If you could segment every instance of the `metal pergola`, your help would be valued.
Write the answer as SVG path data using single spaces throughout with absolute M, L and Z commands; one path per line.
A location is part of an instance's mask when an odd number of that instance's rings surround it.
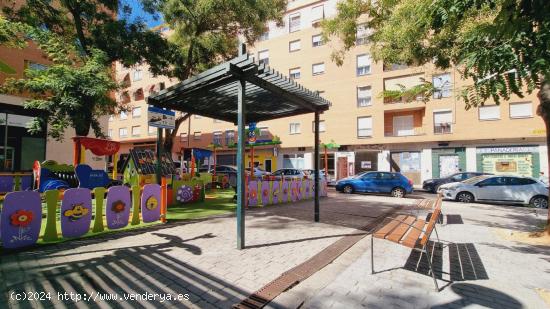
M 238 126 L 237 160 L 237 249 L 243 249 L 245 245 L 244 208 L 245 202 L 245 126 L 247 122 L 258 122 L 310 113 L 314 113 L 315 139 L 314 143 L 315 175 L 314 220 L 319 222 L 319 115 L 330 107 L 330 102 L 262 63 L 255 62 L 253 57 L 247 55 L 244 43 L 239 48 L 239 56 L 204 72 L 159 92 L 147 99 L 148 104 L 160 107 L 231 122 Z

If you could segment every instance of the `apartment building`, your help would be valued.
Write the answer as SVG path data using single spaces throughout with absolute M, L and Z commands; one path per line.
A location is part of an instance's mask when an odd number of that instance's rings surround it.
M 368 170 L 400 171 L 417 184 L 428 178 L 445 176 L 461 170 L 534 176 L 547 169 L 545 136 L 546 132 L 543 122 L 535 113 L 538 101 L 535 95 L 516 97 L 499 105 L 489 102 L 485 106 L 466 110 L 464 102 L 457 97 L 458 90 L 469 82 L 461 80 L 457 70 L 439 71 L 432 66 L 410 67 L 402 65 L 385 65 L 373 61 L 370 56 L 366 36 L 369 30 L 360 26 L 357 35 L 357 46 L 348 52 L 341 66 L 337 66 L 329 57 L 338 43 L 321 41 L 319 22 L 336 14 L 336 0 L 318 1 L 298 0 L 289 2 L 282 28 L 270 22 L 269 29 L 255 45 L 249 47 L 249 51 L 259 61 L 267 64 L 307 88 L 318 92 L 333 103 L 331 108 L 321 116 L 320 134 L 321 142 L 335 141 L 341 147 L 329 150 L 329 173 L 337 179 Z M 305 115 L 270 121 L 257 124 L 265 136 L 278 136 L 283 144 L 276 147 L 267 147 L 255 150 L 254 163 L 268 170 L 286 167 L 309 168 L 313 167 L 313 115 Z M 227 145 L 234 140 L 235 128 L 233 124 L 194 115 L 179 128 L 179 137 L 172 151 L 176 154 L 189 147 L 204 147 L 214 141 Z M 145 120 L 134 120 L 131 115 L 117 115 L 109 127 L 113 138 L 135 145 L 143 140 L 153 140 L 154 130 L 146 130 Z M 409 87 L 419 84 L 424 80 L 432 81 L 438 89 L 426 104 L 420 99 L 411 101 L 383 99 L 380 94 L 385 90 L 397 90 L 402 85 Z M 129 87 L 130 103 L 146 108 L 142 96 L 132 97 L 135 91 L 156 91 L 159 81 L 166 87 L 176 82 L 161 78 L 150 78 Z M 220 150 L 217 159 L 220 164 L 235 163 L 235 152 L 226 146 Z M 146 69 L 136 68 L 128 71 L 130 78 L 135 74 L 147 75 Z M 132 127 L 140 125 L 136 136 L 132 136 Z

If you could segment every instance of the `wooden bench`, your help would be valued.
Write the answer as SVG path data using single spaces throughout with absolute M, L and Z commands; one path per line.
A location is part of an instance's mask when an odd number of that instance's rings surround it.
M 373 252 L 374 238 L 384 239 L 420 252 L 421 256 L 417 264 L 417 270 L 423 253 L 425 254 L 435 286 L 435 290 L 439 291 L 432 263 L 432 258 L 435 246 L 430 250 L 428 244 L 432 233 L 434 230 L 439 241 L 436 228 L 436 224 L 441 213 L 441 203 L 434 201 L 435 207 L 429 221 L 417 217 L 417 216 L 402 214 L 392 218 L 387 218 L 373 230 L 371 240 L 371 273 L 374 274 L 374 256 Z
M 411 205 L 405 208 L 405 209 L 409 210 L 410 213 L 415 213 L 417 217 L 421 211 L 432 211 L 436 208 L 441 208 L 442 201 L 442 197 L 438 195 L 438 198 L 434 200 L 435 199 L 420 199 L 416 201 Z M 443 224 L 443 215 L 441 211 L 440 215 L 440 219 L 437 223 Z

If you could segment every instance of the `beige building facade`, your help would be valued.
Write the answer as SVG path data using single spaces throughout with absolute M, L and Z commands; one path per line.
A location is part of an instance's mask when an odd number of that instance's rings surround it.
M 336 14 L 336 0 L 320 1 L 297 0 L 289 2 L 282 28 L 272 23 L 262 39 L 247 50 L 260 62 L 266 62 L 273 68 L 332 102 L 331 108 L 321 116 L 320 136 L 322 142 L 335 141 L 341 147 L 329 150 L 329 174 L 337 179 L 368 170 L 400 171 L 418 185 L 425 179 L 444 176 L 460 171 L 478 171 L 539 177 L 539 172 L 547 169 L 545 136 L 546 132 L 542 121 L 535 113 L 538 101 L 535 95 L 512 99 L 499 105 L 488 102 L 485 106 L 466 110 L 465 103 L 456 95 L 468 81 L 463 81 L 456 70 L 440 71 L 429 65 L 420 67 L 386 66 L 372 61 L 365 36 L 369 31 L 360 27 L 357 34 L 358 45 L 347 53 L 342 66 L 337 66 L 331 59 L 331 53 L 338 47 L 336 42 L 325 43 L 321 40 L 319 22 Z M 146 67 L 126 69 L 118 67 L 117 76 L 122 80 L 131 82 L 118 98 L 132 106 L 129 113 L 114 115 L 109 124 L 110 137 L 125 143 L 126 147 L 154 147 L 156 130 L 147 127 L 145 97 L 153 92 L 176 83 L 177 80 L 151 76 Z M 313 168 L 313 114 L 257 123 L 263 137 L 278 136 L 283 143 L 279 146 L 255 150 L 254 163 L 267 170 L 290 167 Z M 175 159 L 187 147 L 204 147 L 216 140 L 225 146 L 234 140 L 235 128 L 233 124 L 198 116 L 193 116 L 180 127 L 173 151 Z M 396 90 L 402 85 L 407 87 L 419 84 L 424 80 L 431 81 L 438 89 L 426 104 L 420 97 L 412 102 L 383 99 L 380 94 L 385 90 Z M 235 162 L 234 151 L 224 146 L 219 152 L 217 159 L 219 164 L 231 164 Z M 134 118 L 135 107 L 139 110 Z

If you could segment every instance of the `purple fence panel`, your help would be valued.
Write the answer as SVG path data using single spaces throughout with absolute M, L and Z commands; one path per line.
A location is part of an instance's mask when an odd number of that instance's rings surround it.
M 280 182 L 276 180 L 272 182 L 271 192 L 272 196 L 272 203 L 274 204 L 278 204 L 280 201 L 279 197 L 281 196 L 282 192 L 281 193 Z
M 42 217 L 41 199 L 39 192 L 29 191 L 18 191 L 9 193 L 5 196 L 0 221 L 0 227 L 2 244 L 4 248 L 18 248 L 32 245 L 36 243 L 38 239 L 41 227 Z
M 270 199 L 271 193 L 270 184 L 274 182 L 272 181 L 264 180 L 266 181 L 262 181 L 261 185 L 262 203 L 265 206 L 270 204 Z
M 142 221 L 146 223 L 149 222 L 154 222 L 160 220 L 160 212 L 161 190 L 161 186 L 157 184 L 148 184 L 143 186 L 143 192 L 141 196 L 141 207 Z
M 62 236 L 68 238 L 81 236 L 87 233 L 90 227 L 92 215 L 92 202 L 91 191 L 86 188 L 73 188 L 65 191 L 62 199 L 60 218 Z
M 281 199 L 278 201 L 282 203 L 288 202 L 289 198 L 290 190 L 290 182 L 288 181 L 283 181 L 281 187 Z
M 115 186 L 108 189 L 106 211 L 106 215 L 107 227 L 110 229 L 118 229 L 127 226 L 129 219 L 131 204 L 131 200 L 129 188 L 125 186 Z
M 249 181 L 248 186 L 248 206 L 257 206 L 258 204 L 258 182 L 256 181 Z

